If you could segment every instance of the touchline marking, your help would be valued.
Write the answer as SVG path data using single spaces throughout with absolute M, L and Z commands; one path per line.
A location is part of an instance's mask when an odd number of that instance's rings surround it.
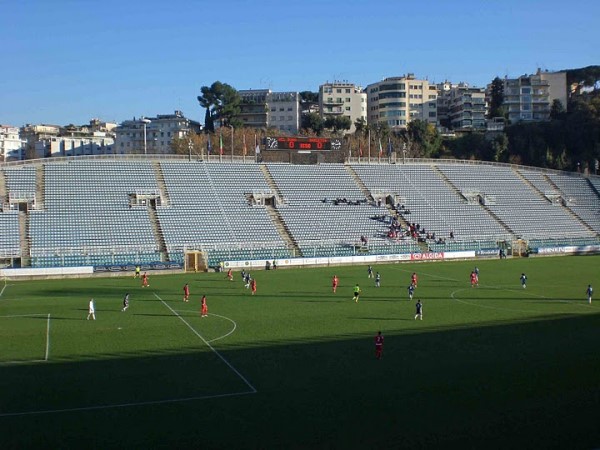
M 12 315 L 6 315 L 0 316 L 0 318 L 9 318 L 28 317 L 32 317 L 47 316 L 47 314 L 46 313 L 43 313 L 39 314 L 30 314 Z
M 226 359 L 200 334 L 180 315 L 164 301 L 161 297 L 154 293 L 154 296 L 158 299 L 176 316 L 198 337 L 229 367 L 232 371 L 238 375 L 251 390 L 251 393 L 256 393 L 257 391 L 255 387 Z
M 47 316 L 47 320 L 46 339 L 46 345 L 45 356 L 44 361 L 48 361 L 49 356 L 50 342 L 50 336 L 49 338 L 50 330 L 50 319 L 51 315 L 49 313 Z
M 480 304 L 476 302 L 470 302 L 456 298 L 455 295 L 456 293 L 464 291 L 469 291 L 470 289 L 465 288 L 456 290 L 451 293 L 451 299 L 457 302 L 472 306 L 500 311 L 526 313 L 539 314 L 544 311 L 538 311 L 523 309 L 518 309 L 497 307 L 493 306 Z M 563 303 L 572 303 L 571 301 L 565 300 L 554 300 L 547 297 L 534 294 L 528 294 L 528 295 L 560 302 Z M 570 312 L 566 314 L 578 314 L 576 313 Z M 511 291 L 506 289 L 500 289 L 504 290 Z M 573 303 L 577 306 L 579 304 Z M 579 305 L 582 306 L 588 306 L 586 305 Z
M 234 333 L 237 327 L 237 325 L 235 321 L 225 316 L 220 315 L 212 313 L 207 314 L 210 316 L 214 316 L 222 318 L 229 321 L 233 324 L 233 328 L 231 331 L 224 335 L 210 340 L 207 340 L 208 343 L 223 339 Z M 173 311 L 180 312 L 190 312 L 190 310 L 175 310 Z
M 73 412 L 89 411 L 131 407 L 152 405 L 176 403 L 210 399 L 222 398 L 252 394 L 257 392 L 243 391 L 245 392 L 241 392 L 200 396 L 184 398 L 148 401 L 140 402 L 117 404 L 92 406 L 47 410 L 28 411 L 12 413 L 0 413 L 0 417 L 9 417 L 35 415 L 60 413 Z

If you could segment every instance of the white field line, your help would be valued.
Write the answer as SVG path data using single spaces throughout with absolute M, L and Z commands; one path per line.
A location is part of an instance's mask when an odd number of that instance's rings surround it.
M 46 360 L 42 359 L 38 359 L 34 360 L 24 360 L 8 361 L 4 361 L 0 362 L 0 366 L 11 365 L 23 364 L 40 363 L 46 362 Z
M 45 313 L 40 313 L 42 314 L 29 314 L 11 315 L 4 315 L 0 316 L 0 318 L 8 318 L 27 317 L 33 317 L 46 316 L 49 314 Z
M 256 393 L 257 391 L 255 387 L 226 359 L 200 334 L 179 314 L 160 297 L 154 292 L 154 296 L 158 299 L 176 316 L 199 338 L 236 374 L 239 378 L 243 380 L 246 385 L 251 389 L 251 393 Z
M 223 339 L 234 333 L 237 327 L 237 323 L 233 320 L 225 316 L 220 315 L 212 313 L 207 314 L 210 316 L 214 316 L 222 318 L 229 321 L 233 324 L 233 329 L 229 332 L 226 334 L 216 338 L 211 339 L 206 341 L 210 343 L 213 342 Z M 190 312 L 190 310 L 174 310 L 177 312 Z
M 1 361 L 0 366 L 20 364 L 37 363 L 47 362 L 49 357 L 49 351 L 50 345 L 49 341 L 50 323 L 50 313 L 46 314 L 30 314 L 12 315 L 8 315 L 0 316 L 0 318 L 13 318 L 34 317 L 47 316 L 46 339 L 45 351 L 45 355 L 44 359 L 27 360 L 7 361 Z
M 49 313 L 47 316 L 46 341 L 45 358 L 46 359 L 43 360 L 48 361 L 49 356 L 50 342 L 50 319 L 51 315 Z
M 0 291 L 0 296 L 1 298 L 5 290 L 8 285 L 7 286 L 6 282 Z
M 492 306 L 483 304 L 476 302 L 471 302 L 457 298 L 456 298 L 455 294 L 464 291 L 470 291 L 471 289 L 467 288 L 464 288 L 453 291 L 451 294 L 451 299 L 455 301 L 466 305 L 479 307 L 481 308 L 509 312 L 527 313 L 538 314 L 544 312 L 540 310 L 534 311 L 535 310 L 520 309 L 508 308 Z M 579 306 L 590 306 L 586 304 L 580 304 L 567 300 L 554 299 L 540 295 L 527 293 L 527 295 L 540 298 L 558 302 L 571 304 Z M 497 289 L 511 292 L 514 290 L 504 289 Z M 579 313 L 570 312 L 566 314 L 577 314 Z
M 177 403 L 200 400 L 223 398 L 251 394 L 256 393 L 249 391 L 201 396 L 183 398 L 158 400 L 139 402 L 116 404 L 81 407 L 59 409 L 30 411 L 11 413 L 0 413 L 0 418 L 5 417 L 25 416 L 47 414 L 88 411 L 101 410 L 110 409 L 164 404 Z

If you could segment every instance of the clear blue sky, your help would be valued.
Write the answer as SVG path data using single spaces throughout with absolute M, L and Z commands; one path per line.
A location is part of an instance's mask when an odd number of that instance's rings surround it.
M 0 66 L 0 123 L 18 126 L 28 123 L 84 124 L 94 117 L 117 122 L 136 116 L 172 113 L 176 108 L 192 119 L 203 121 L 204 113 L 195 101 L 201 87 L 219 79 L 239 89 L 316 90 L 324 81 L 345 80 L 365 86 L 386 77 L 411 73 L 438 83 L 446 79 L 484 87 L 494 76 L 515 76 L 541 69 L 556 70 L 600 64 L 600 1 L 522 0 L 487 1 L 483 0 L 409 2 L 398 0 L 247 0 L 219 1 L 147 0 L 143 2 L 70 0 L 0 0 L 2 58 Z

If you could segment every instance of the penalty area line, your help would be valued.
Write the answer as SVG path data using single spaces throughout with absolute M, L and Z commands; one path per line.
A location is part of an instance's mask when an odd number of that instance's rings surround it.
M 165 302 L 161 297 L 154 293 L 154 296 L 158 299 L 177 317 L 199 338 L 208 346 L 210 350 L 216 354 L 251 390 L 250 394 L 251 393 L 257 393 L 257 389 L 223 356 L 200 334 L 178 313 Z
M 102 410 L 121 408 L 155 405 L 188 402 L 192 401 L 214 399 L 253 394 L 256 392 L 244 391 L 246 392 L 240 392 L 221 394 L 209 395 L 175 399 L 155 400 L 139 402 L 116 404 L 103 405 L 57 409 L 42 410 L 8 413 L 0 413 L 0 418 L 5 417 L 10 417 L 36 415 L 61 413 L 78 412 Z

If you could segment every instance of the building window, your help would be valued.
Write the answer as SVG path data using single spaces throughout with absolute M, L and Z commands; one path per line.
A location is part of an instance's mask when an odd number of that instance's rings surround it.
M 436 116 L 436 112 L 432 111 L 433 112 L 429 112 L 429 117 L 431 118 L 435 118 Z
M 349 93 L 347 94 L 351 93 L 351 89 L 347 88 L 345 89 L 345 93 Z
M 288 107 L 287 110 L 288 111 L 293 111 L 293 108 L 292 107 Z
M 336 98 L 336 103 L 342 103 L 342 98 Z
M 273 107 L 272 109 L 271 107 L 271 112 L 276 112 L 277 108 Z
M 337 90 L 336 88 L 336 93 L 341 93 L 342 91 L 339 87 Z
M 346 106 L 345 109 L 346 111 L 350 111 L 351 109 L 351 107 L 350 106 Z

